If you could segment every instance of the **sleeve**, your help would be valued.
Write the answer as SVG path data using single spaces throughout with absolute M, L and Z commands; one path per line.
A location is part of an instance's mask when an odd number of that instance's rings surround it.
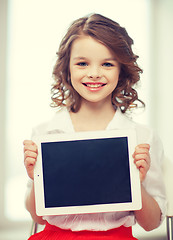
M 162 144 L 158 136 L 153 132 L 152 132 L 150 136 L 151 137 L 149 141 L 150 146 L 151 148 L 150 149 L 151 165 L 146 177 L 145 181 L 144 179 L 143 185 L 147 191 L 157 202 L 161 210 L 162 216 L 161 214 L 161 218 L 160 225 L 164 219 L 166 215 L 166 207 L 167 203 L 166 198 L 166 194 L 164 182 L 163 177 L 163 171 L 162 173 L 163 167 L 163 163 L 165 158 Z
M 25 193 L 24 202 L 26 203 L 28 197 L 31 191 L 31 189 L 33 184 L 33 180 L 29 178 L 27 184 L 27 185 Z
M 31 137 L 32 141 L 34 137 L 37 136 L 42 135 L 47 133 L 46 128 L 47 130 L 47 123 L 42 123 L 44 124 L 39 124 L 41 125 L 34 127 L 32 130 Z

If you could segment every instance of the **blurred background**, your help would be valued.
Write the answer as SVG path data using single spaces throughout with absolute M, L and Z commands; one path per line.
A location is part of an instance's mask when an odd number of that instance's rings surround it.
M 134 40 L 134 52 L 140 57 L 138 61 L 140 66 L 144 71 L 141 77 L 141 82 L 138 87 L 139 95 L 142 100 L 146 103 L 146 107 L 145 111 L 140 112 L 133 116 L 134 120 L 150 126 L 156 130 L 162 140 L 164 147 L 166 156 L 173 161 L 172 155 L 173 113 L 173 80 L 172 73 L 173 63 L 172 59 L 173 51 L 173 0 L 111 0 L 107 1 L 91 0 L 84 1 L 74 0 L 73 1 L 67 0 L 62 1 L 56 0 L 0 0 L 0 240 L 5 240 L 9 239 L 18 240 L 27 239 L 31 225 L 31 219 L 24 206 L 24 199 L 27 181 L 28 180 L 23 163 L 23 140 L 30 138 L 34 126 L 51 118 L 55 111 L 49 106 L 50 102 L 50 91 L 52 80 L 52 69 L 54 65 L 59 44 L 62 38 L 72 21 L 90 13 L 99 13 L 108 17 L 118 22 L 127 29 L 128 33 Z M 163 240 L 165 235 L 165 227 L 163 223 L 163 226 L 152 233 L 146 233 L 140 230 L 143 237 L 141 240 L 150 234 L 162 236 Z

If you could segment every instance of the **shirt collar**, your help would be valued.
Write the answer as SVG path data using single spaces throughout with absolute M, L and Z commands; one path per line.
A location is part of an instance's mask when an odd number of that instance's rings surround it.
M 119 108 L 118 108 L 115 113 L 113 118 L 108 125 L 106 129 L 107 130 L 120 129 L 129 128 L 133 128 L 134 126 L 134 122 L 133 122 L 128 118 L 126 114 L 123 114 Z
M 74 128 L 71 120 L 70 115 L 67 109 L 65 107 L 63 108 L 62 108 L 57 112 L 56 113 L 52 119 L 49 123 L 47 128 L 47 132 L 50 133 L 63 133 L 70 132 L 68 133 L 74 132 Z
M 48 133 L 68 133 L 75 132 L 68 110 L 64 107 L 65 108 L 60 109 L 54 116 L 48 125 L 47 130 Z M 106 129 L 107 130 L 120 129 L 127 128 L 131 128 L 135 125 L 134 124 L 126 115 L 122 113 L 120 109 L 118 108 L 115 113 L 113 118 L 108 125 Z

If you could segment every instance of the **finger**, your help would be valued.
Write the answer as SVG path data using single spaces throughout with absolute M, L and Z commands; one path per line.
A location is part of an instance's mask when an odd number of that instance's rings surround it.
M 36 158 L 31 157 L 27 157 L 24 159 L 24 164 L 28 175 L 33 181 L 34 179 L 34 167 L 36 162 Z
M 23 143 L 23 145 L 34 145 L 35 143 L 31 140 L 24 140 Z
M 134 154 L 134 155 L 141 154 L 149 154 L 149 150 L 146 148 L 136 148 Z
M 37 153 L 38 153 L 38 150 L 36 145 L 25 145 L 23 151 L 24 149 L 24 153 L 27 151 L 31 151 Z
M 137 166 L 142 167 L 148 166 L 146 167 L 147 171 L 148 171 L 150 167 L 151 163 L 149 156 L 148 158 L 144 158 L 140 157 L 142 158 L 138 157 L 140 158 L 134 160 L 134 162 Z M 140 164 L 143 163 L 145 164 Z
M 135 154 L 134 158 L 134 162 L 141 160 L 145 160 L 149 165 L 150 161 L 150 158 L 148 154 L 144 153 L 139 153 L 141 154 Z
M 132 156 L 134 159 L 135 160 L 143 159 L 147 159 L 151 156 L 150 155 L 148 151 L 144 151 L 140 150 L 139 151 L 135 151 Z
M 38 151 L 37 145 L 31 140 L 26 140 L 23 142 L 24 146 L 24 152 L 28 150 L 36 152 Z
M 147 173 L 145 169 L 141 167 L 139 170 L 140 177 L 140 181 L 143 182 L 145 178 Z
M 149 154 L 150 146 L 149 144 L 140 144 L 136 146 L 135 149 L 135 150 L 132 156 L 134 157 L 132 158 L 134 158 L 136 154 L 145 154 L 143 153 Z
M 144 160 L 139 160 L 141 161 L 136 162 L 136 166 L 139 170 L 140 177 L 140 181 L 143 182 L 143 180 L 144 180 L 149 169 L 149 167 Z
M 145 160 L 140 160 L 135 163 L 137 168 L 141 170 L 141 167 L 145 173 L 149 170 L 149 166 Z
M 35 158 L 36 160 L 37 156 L 37 153 L 32 151 L 26 150 L 24 154 L 24 159 L 28 158 L 26 157 Z
M 136 146 L 135 150 L 138 149 L 146 149 L 150 150 L 150 145 L 146 143 L 147 144 L 140 144 Z
M 26 167 L 26 170 L 29 177 L 33 180 L 34 180 L 34 172 L 33 168 L 34 170 L 34 165 L 32 164 L 24 166 Z
M 30 167 L 34 167 L 35 163 L 36 163 L 36 159 L 31 157 L 27 157 L 24 162 L 26 168 Z

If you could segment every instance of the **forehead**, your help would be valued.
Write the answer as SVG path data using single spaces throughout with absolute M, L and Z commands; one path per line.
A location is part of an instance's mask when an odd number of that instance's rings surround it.
M 74 41 L 72 45 L 71 52 L 71 57 L 89 57 L 94 56 L 99 58 L 103 57 L 105 58 L 109 58 L 113 57 L 113 53 L 103 44 L 90 36 L 81 36 L 75 40 Z

